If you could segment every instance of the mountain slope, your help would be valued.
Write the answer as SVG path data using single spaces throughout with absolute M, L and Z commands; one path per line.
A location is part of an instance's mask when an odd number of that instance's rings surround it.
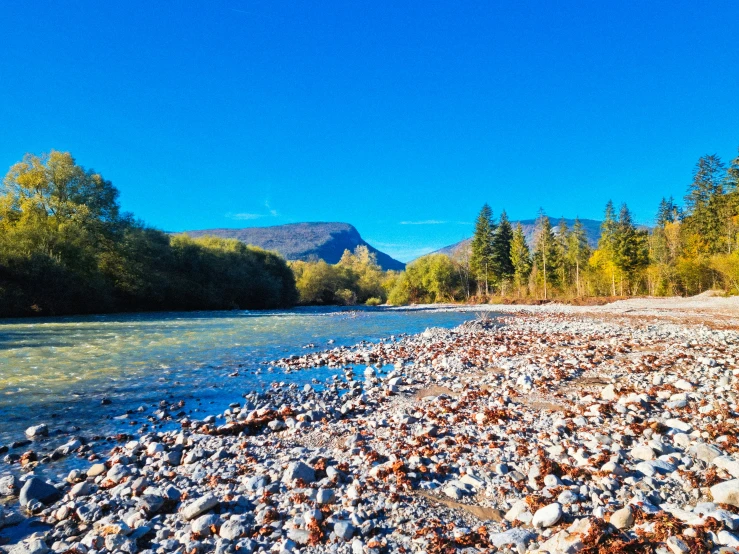
M 405 268 L 405 264 L 376 249 L 363 240 L 358 231 L 351 224 L 335 222 L 309 222 L 266 227 L 256 227 L 237 229 L 228 228 L 185 231 L 185 233 L 193 237 L 199 237 L 208 235 L 223 238 L 234 238 L 246 243 L 268 250 L 276 251 L 288 260 L 303 260 L 320 259 L 332 264 L 337 263 L 346 249 L 352 251 L 359 245 L 367 246 L 370 251 L 376 254 L 378 264 L 384 269 L 401 270 Z
M 600 229 L 601 221 L 586 219 L 579 219 L 584 227 L 591 248 L 595 248 L 600 237 Z M 532 248 L 536 229 L 536 219 L 520 220 L 528 244 Z M 451 255 L 461 247 L 468 247 L 471 239 L 464 239 L 464 240 L 436 251 L 435 253 L 439 253 L 447 255 Z M 560 220 L 550 217 L 550 221 L 556 233 L 556 229 Z M 567 225 L 571 230 L 576 220 L 564 218 Z M 518 222 L 513 221 L 511 226 L 515 227 Z

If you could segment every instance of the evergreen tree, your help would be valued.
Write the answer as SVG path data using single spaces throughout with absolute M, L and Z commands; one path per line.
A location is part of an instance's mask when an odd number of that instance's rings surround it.
M 612 295 L 616 295 L 615 284 L 615 257 L 617 229 L 617 224 L 614 205 L 611 199 L 606 204 L 603 221 L 601 225 L 601 234 L 598 244 L 598 248 L 605 262 L 610 268 L 612 288 Z
M 575 268 L 575 283 L 578 296 L 582 294 L 580 274 L 583 267 L 585 267 L 590 256 L 590 248 L 588 244 L 587 235 L 584 227 L 577 217 L 571 231 L 568 236 L 567 255 L 569 264 Z
M 658 208 L 656 221 L 656 225 L 660 227 L 664 227 L 666 223 L 673 223 L 678 220 L 680 215 L 679 208 L 675 203 L 672 196 L 668 199 L 663 197 Z
M 500 214 L 500 219 L 494 234 L 493 243 L 493 253 L 495 276 L 500 283 L 510 279 L 513 276 L 514 270 L 511 260 L 511 243 L 513 236 L 513 229 L 505 211 Z
M 689 217 L 688 226 L 700 247 L 700 251 L 705 254 L 713 254 L 725 249 L 726 226 L 727 222 L 726 213 L 726 198 L 724 191 L 726 173 L 724 165 L 718 156 L 714 155 L 700 157 L 695 169 L 693 179 L 685 199 Z
M 522 226 L 519 222 L 514 229 L 510 247 L 510 259 L 513 270 L 513 277 L 514 283 L 517 287 L 520 295 L 521 288 L 528 280 L 531 269 L 531 257 L 528 245 L 526 241 Z
M 545 213 L 543 209 L 540 209 L 537 221 L 536 241 L 534 257 L 537 268 L 541 273 L 543 282 L 544 298 L 548 298 L 554 275 L 558 266 L 557 257 L 556 243 L 550 219 Z
M 489 205 L 485 203 L 476 219 L 474 232 L 471 243 L 471 257 L 470 262 L 472 270 L 478 283 L 478 293 L 480 292 L 481 286 L 484 283 L 485 295 L 489 295 L 489 283 L 494 274 L 494 253 L 493 242 L 496 226 L 493 217 L 493 212 Z
M 563 287 L 567 284 L 570 267 L 568 256 L 568 248 L 569 230 L 564 217 L 561 217 L 557 227 L 557 231 L 555 235 L 555 248 L 559 262 L 558 275 L 559 282 Z
M 616 266 L 622 273 L 621 292 L 623 296 L 623 276 L 627 277 L 628 281 L 633 285 L 637 272 L 648 264 L 647 241 L 646 232 L 638 230 L 634 224 L 630 211 L 624 202 L 620 210 L 615 239 L 614 261 Z

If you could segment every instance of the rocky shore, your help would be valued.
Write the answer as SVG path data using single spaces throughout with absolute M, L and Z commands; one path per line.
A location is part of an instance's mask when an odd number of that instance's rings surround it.
M 292 371 L 322 364 L 343 368 L 345 375 L 319 387 L 274 384 L 269 392 L 247 394 L 243 402 L 201 420 L 180 419 L 180 429 L 123 438 L 104 459 L 93 459 L 58 483 L 38 477 L 35 462 L 19 461 L 0 476 L 0 494 L 10 500 L 0 515 L 0 525 L 12 525 L 31 514 L 47 526 L 5 550 L 14 553 L 172 553 L 329 552 L 359 554 L 387 552 L 691 553 L 706 552 L 739 553 L 739 444 L 736 424 L 739 383 L 739 332 L 692 321 L 532 309 L 498 319 L 482 317 L 451 330 L 429 329 L 424 333 L 276 360 L 271 364 Z M 47 433 L 44 427 L 27 430 L 35 440 Z M 70 453 L 84 445 L 67 444 Z

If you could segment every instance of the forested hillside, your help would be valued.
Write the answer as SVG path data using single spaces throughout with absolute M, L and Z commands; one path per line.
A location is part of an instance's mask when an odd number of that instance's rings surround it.
M 27 155 L 6 174 L 0 190 L 0 317 L 121 311 L 253 308 L 273 308 L 293 305 L 297 299 L 294 277 L 284 260 L 275 254 L 247 246 L 238 241 L 213 238 L 194 239 L 184 236 L 173 237 L 149 227 L 120 210 L 117 189 L 100 175 L 77 164 L 69 153 L 54 151 L 45 156 Z

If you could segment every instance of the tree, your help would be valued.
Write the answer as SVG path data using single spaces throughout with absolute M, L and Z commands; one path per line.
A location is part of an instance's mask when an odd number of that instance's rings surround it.
M 535 263 L 538 269 L 542 271 L 543 283 L 544 299 L 548 299 L 549 289 L 552 283 L 552 279 L 558 266 L 557 259 L 556 243 L 550 219 L 546 214 L 542 208 L 540 208 L 536 226 L 535 254 L 534 252 Z
M 660 227 L 664 227 L 666 223 L 673 223 L 679 219 L 680 215 L 679 207 L 675 203 L 672 196 L 668 199 L 663 197 L 658 208 L 656 220 L 656 225 Z
M 514 283 L 518 289 L 520 297 L 522 287 L 528 280 L 531 270 L 531 257 L 528 245 L 523 230 L 522 226 L 519 222 L 514 230 L 511 242 L 510 257 L 513 270 L 513 275 Z
M 633 222 L 630 211 L 625 203 L 621 205 L 615 238 L 614 261 L 616 266 L 622 273 L 621 292 L 623 296 L 623 275 L 627 277 L 628 282 L 633 286 L 635 281 L 637 272 L 648 265 L 647 236 L 646 232 L 637 230 Z M 636 293 L 636 287 L 631 292 Z
M 557 227 L 557 231 L 555 235 L 555 249 L 557 257 L 559 261 L 559 281 L 562 287 L 565 287 L 567 283 L 570 266 L 568 256 L 568 248 L 569 230 L 565 219 L 561 217 Z
M 575 284 L 578 297 L 582 295 L 580 275 L 581 268 L 585 266 L 590 256 L 590 248 L 588 244 L 587 235 L 584 227 L 578 218 L 576 218 L 572 230 L 569 234 L 567 240 L 567 257 L 569 264 L 575 268 Z
M 718 156 L 714 155 L 702 156 L 696 165 L 692 181 L 685 198 L 688 218 L 687 220 L 688 228 L 694 234 L 699 246 L 700 254 L 713 254 L 728 249 L 725 243 L 727 218 L 726 209 L 726 197 L 724 193 L 726 175 L 725 166 Z
M 494 267 L 494 256 L 493 241 L 496 226 L 493 217 L 493 211 L 486 202 L 482 208 L 476 220 L 474 232 L 471 243 L 471 267 L 478 283 L 478 294 L 483 282 L 485 287 L 485 294 L 489 295 L 489 283 L 492 271 Z
M 513 236 L 513 229 L 504 209 L 501 214 L 493 239 L 493 260 L 494 270 L 496 278 L 502 287 L 504 282 L 512 278 L 514 271 L 511 261 L 511 243 Z
M 609 200 L 606 205 L 603 221 L 601 225 L 601 235 L 598 244 L 599 258 L 610 270 L 612 290 L 612 295 L 616 296 L 615 281 L 615 254 L 616 246 L 617 224 L 613 202 Z

